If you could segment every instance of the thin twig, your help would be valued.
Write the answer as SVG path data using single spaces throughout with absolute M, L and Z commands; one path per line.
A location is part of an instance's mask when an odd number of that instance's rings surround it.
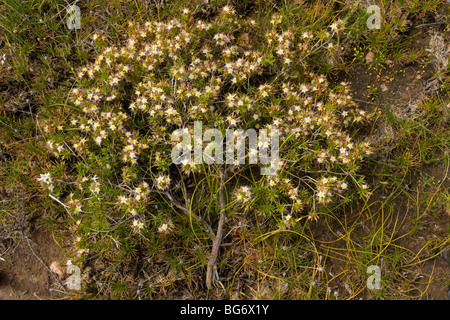
M 431 23 L 421 24 L 414 27 L 417 28 L 425 26 L 434 25 L 442 24 L 446 24 L 446 22 L 434 22 L 436 23 Z
M 51 194 L 49 194 L 50 199 L 51 198 L 60 204 L 68 211 L 68 206 L 63 203 L 58 199 Z
M 224 186 L 223 177 L 225 173 L 221 172 L 220 177 L 219 198 L 220 214 L 218 226 L 216 235 L 214 239 L 210 257 L 207 266 L 206 281 L 206 285 L 209 291 L 211 286 L 211 282 L 212 272 L 216 263 L 218 252 L 222 238 L 223 232 L 223 226 L 225 218 L 225 211 L 224 213 L 225 203 Z

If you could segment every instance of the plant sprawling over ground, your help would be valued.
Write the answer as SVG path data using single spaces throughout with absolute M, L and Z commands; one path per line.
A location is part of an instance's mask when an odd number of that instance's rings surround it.
M 216 215 L 254 214 L 272 218 L 271 228 L 292 228 L 300 219 L 318 220 L 322 209 L 331 204 L 349 200 L 346 192 L 350 187 L 365 195 L 369 194 L 368 186 L 357 172 L 361 161 L 372 152 L 369 143 L 355 139 L 353 135 L 371 115 L 353 103 L 347 83 L 331 84 L 324 75 L 316 73 L 308 64 L 311 56 L 329 63 L 341 53 L 340 36 L 346 30 L 344 21 L 338 20 L 322 31 L 299 30 L 283 23 L 281 15 L 272 15 L 269 30 L 264 30 L 253 20 L 240 18 L 231 6 L 225 6 L 212 18 L 202 21 L 185 8 L 177 18 L 163 22 L 129 23 L 125 42 L 117 46 L 109 45 L 105 35 L 99 32 L 93 36 L 98 52 L 94 62 L 78 70 L 78 86 L 70 91 L 71 112 L 62 123 L 50 117 L 39 121 L 46 134 L 46 147 L 55 158 L 56 165 L 43 172 L 39 179 L 52 197 L 64 207 L 70 218 L 74 241 L 68 263 L 80 263 L 91 255 L 102 258 L 106 265 L 144 248 L 147 242 L 159 243 L 165 238 L 178 235 L 178 225 L 190 221 L 192 231 L 197 235 L 199 225 L 214 239 L 214 234 L 207 221 L 214 221 Z M 226 129 L 236 129 L 237 135 L 248 129 L 275 131 L 279 133 L 279 168 L 273 175 L 259 175 L 259 165 L 249 164 L 248 158 L 260 151 L 271 149 L 270 138 L 258 140 L 258 150 L 246 148 L 246 163 L 218 164 L 195 163 L 192 156 L 177 164 L 172 163 L 171 153 L 177 141 L 173 141 L 172 133 L 179 128 L 194 136 L 194 121 L 201 121 L 203 129 L 216 128 L 226 137 Z M 202 150 L 209 143 L 203 141 Z
M 78 11 L 61 0 L 4 1 L 0 1 L 0 279 L 12 289 L 0 291 L 0 298 L 63 298 L 200 299 L 399 299 L 447 298 L 448 285 L 449 203 L 448 66 L 448 6 L 445 0 L 366 1 L 190 0 L 153 1 L 91 0 L 76 3 Z M 372 289 L 369 282 L 374 265 L 381 269 L 381 289 Z M 76 278 L 79 266 L 82 291 L 62 283 Z M 73 27 L 72 19 L 80 18 L 79 29 Z M 73 268 L 57 267 L 62 262 Z

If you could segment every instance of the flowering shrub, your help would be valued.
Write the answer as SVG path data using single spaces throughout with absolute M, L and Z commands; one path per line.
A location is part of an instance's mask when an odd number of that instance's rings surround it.
M 93 36 L 99 53 L 93 62 L 78 72 L 79 85 L 70 92 L 71 114 L 63 124 L 51 118 L 45 120 L 44 128 L 47 134 L 46 147 L 56 158 L 58 166 L 41 176 L 40 181 L 64 206 L 69 216 L 75 241 L 69 259 L 78 264 L 91 252 L 111 261 L 119 260 L 118 250 L 126 244 L 131 247 L 158 237 L 169 237 L 176 229 L 180 216 L 195 213 L 199 223 L 205 223 L 204 218 L 209 212 L 226 210 L 228 214 L 250 211 L 271 216 L 280 228 L 292 228 L 299 219 L 317 220 L 325 207 L 345 198 L 349 188 L 368 194 L 367 183 L 356 173 L 363 158 L 371 153 L 370 144 L 353 138 L 351 132 L 370 116 L 352 101 L 347 83 L 331 85 L 325 75 L 316 74 L 308 63 L 310 55 L 316 55 L 330 62 L 340 53 L 339 38 L 345 27 L 343 20 L 332 22 L 327 31 L 315 32 L 284 27 L 280 15 L 273 15 L 268 30 L 263 30 L 254 20 L 238 18 L 232 7 L 226 6 L 210 21 L 197 20 L 186 8 L 178 18 L 165 22 L 129 23 L 126 43 L 120 46 L 108 45 L 105 35 L 98 33 Z M 172 131 L 183 128 L 192 134 L 194 121 L 202 121 L 204 129 L 216 127 L 223 133 L 228 129 L 278 130 L 280 167 L 276 174 L 263 176 L 254 173 L 250 164 L 199 164 L 187 160 L 177 166 L 171 162 L 171 150 L 177 142 L 171 140 Z M 226 206 L 211 203 L 219 191 L 225 192 Z M 258 148 L 271 148 L 263 141 Z M 217 177 L 222 175 L 225 179 L 217 185 Z

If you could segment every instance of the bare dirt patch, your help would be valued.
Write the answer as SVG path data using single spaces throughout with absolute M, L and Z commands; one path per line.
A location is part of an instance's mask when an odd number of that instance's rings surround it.
M 53 240 L 51 232 L 42 227 L 31 231 L 28 235 L 28 241 L 25 237 L 18 236 L 14 238 L 2 239 L 2 244 L 7 250 L 6 254 L 1 256 L 4 260 L 0 260 L 0 300 L 33 300 L 62 298 L 66 295 L 61 291 L 61 287 L 53 274 L 48 269 L 52 261 L 58 260 L 63 262 L 64 256 L 62 251 Z

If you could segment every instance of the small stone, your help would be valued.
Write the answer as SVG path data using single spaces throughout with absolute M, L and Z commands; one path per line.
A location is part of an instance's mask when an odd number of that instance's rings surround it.
M 385 63 L 388 67 L 392 67 L 394 64 L 392 60 L 386 60 Z
M 369 64 L 373 63 L 375 56 L 373 52 L 371 51 L 369 51 L 365 57 L 367 65 L 368 64 Z
M 53 261 L 50 266 L 50 270 L 54 273 L 61 277 L 63 276 L 65 272 L 64 271 L 61 267 L 58 261 Z
M 445 249 L 444 251 L 442 251 L 441 255 L 443 259 L 445 259 L 450 265 L 450 248 Z
M 385 84 L 381 84 L 380 87 L 382 91 L 383 92 L 384 92 L 388 91 L 388 89 L 386 85 Z

